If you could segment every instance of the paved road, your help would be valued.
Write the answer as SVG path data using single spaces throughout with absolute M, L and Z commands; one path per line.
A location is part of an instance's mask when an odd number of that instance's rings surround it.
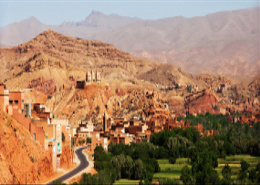
M 78 167 L 64 175 L 54 180 L 54 181 L 60 179 L 58 180 L 64 181 L 75 175 L 87 167 L 88 167 L 89 163 L 86 159 L 85 155 L 82 153 L 82 149 L 83 150 L 87 147 L 84 147 L 76 150 L 76 156 L 77 154 L 79 161 L 80 159 L 80 165 Z M 53 184 L 53 180 L 52 182 L 48 183 L 48 185 L 52 185 Z

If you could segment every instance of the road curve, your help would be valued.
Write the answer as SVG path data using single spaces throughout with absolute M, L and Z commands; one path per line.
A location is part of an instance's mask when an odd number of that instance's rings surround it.
M 81 152 L 87 147 L 82 147 L 84 148 L 80 148 L 75 151 L 77 152 L 75 152 L 78 157 L 78 158 L 80 161 L 80 165 L 78 167 L 71 171 L 56 179 L 48 183 L 48 185 L 52 185 L 53 183 L 53 181 L 55 181 L 59 179 L 59 180 L 64 181 L 75 175 L 87 167 L 88 167 L 89 163 L 86 159 L 85 155 Z

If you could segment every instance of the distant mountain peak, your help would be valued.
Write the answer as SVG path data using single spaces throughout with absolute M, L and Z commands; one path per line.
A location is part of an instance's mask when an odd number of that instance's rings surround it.
M 105 15 L 103 12 L 95 10 L 92 10 L 91 15 L 101 15 L 99 14 L 104 15 Z
M 30 17 L 24 20 L 24 22 L 34 22 L 41 23 L 41 21 L 39 21 L 36 17 L 32 16 L 30 16 Z
M 107 16 L 102 12 L 94 10 L 92 10 L 91 14 L 85 18 L 87 19 L 91 17 L 105 16 Z

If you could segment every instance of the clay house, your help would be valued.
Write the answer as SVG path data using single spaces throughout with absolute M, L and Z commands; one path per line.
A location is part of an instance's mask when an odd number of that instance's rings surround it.
M 74 137 L 76 136 L 77 132 L 77 127 L 72 127 L 71 125 L 70 131 L 71 137 L 75 138 Z
M 145 141 L 143 140 L 148 140 L 148 139 L 145 133 L 139 132 L 136 133 L 135 142 L 138 143 Z
M 142 123 L 138 120 L 130 120 L 129 123 L 130 126 L 138 126 Z
M 221 83 L 217 90 L 218 93 L 222 93 L 223 91 L 227 89 L 228 85 L 227 87 L 227 84 L 223 83 L 222 85 Z
M 125 120 L 126 122 L 126 119 L 124 118 L 111 118 L 112 124 L 116 124 L 121 123 L 122 125 Z
M 156 133 L 160 132 L 164 130 L 163 127 L 155 126 L 157 127 L 152 128 L 152 133 Z
M 76 80 L 76 88 L 80 89 L 84 89 L 85 85 L 85 81 L 83 80 L 80 81 L 79 79 L 77 82 Z
M 77 137 L 79 141 L 83 141 L 84 142 L 85 141 L 86 142 L 88 137 L 91 137 L 91 134 L 88 132 L 82 131 L 78 131 L 77 136 Z
M 93 123 L 87 123 L 87 122 L 84 124 L 80 124 L 77 130 L 77 134 L 78 140 L 84 141 L 83 140 L 87 141 L 88 136 L 90 139 L 92 136 L 92 132 L 94 131 L 94 127 Z
M 79 136 L 79 133 L 86 133 L 87 137 L 91 137 L 91 133 L 94 131 L 94 127 L 93 123 L 89 122 L 85 122 L 87 123 L 81 123 L 78 128 L 77 131 Z
M 60 165 L 60 157 L 62 153 L 62 133 L 63 133 L 65 137 L 65 141 L 64 142 L 70 143 L 71 141 L 71 137 L 70 126 L 68 120 L 54 119 L 49 119 L 45 120 L 41 120 L 35 121 L 37 124 L 37 126 L 42 128 L 43 129 L 48 142 L 48 150 L 51 151 L 53 162 L 53 166 L 55 171 Z
M 201 134 L 203 134 L 203 124 L 200 124 L 199 122 L 199 124 L 195 126 L 191 126 L 197 129 L 200 133 Z
M 110 137 L 110 142 L 117 143 L 129 144 L 134 141 L 134 136 L 129 134 L 124 134 L 120 133 L 122 134 L 111 134 Z
M 7 112 L 9 103 L 9 92 L 7 88 L 6 90 L 6 86 L 4 84 L 0 84 L 0 106 L 3 111 Z
M 22 91 L 9 91 L 9 105 L 16 106 L 18 106 L 16 107 L 20 110 L 23 110 L 24 106 L 23 93 Z
M 93 132 L 92 135 L 92 143 L 88 145 L 88 149 L 90 152 L 94 152 L 94 151 L 97 146 L 102 146 L 104 149 L 105 150 L 109 149 L 108 148 L 108 143 L 109 145 L 108 138 L 106 137 L 102 137 L 99 132 Z
M 125 132 L 123 133 L 127 133 L 135 135 L 138 133 L 136 132 L 142 132 L 142 126 L 138 126 L 130 125 L 130 126 L 125 128 Z
M 145 133 L 147 140 L 149 140 L 151 135 L 152 135 L 152 133 L 150 129 L 147 129 L 145 132 Z
M 125 129 L 124 124 L 123 122 L 117 122 L 117 123 L 112 125 L 110 131 L 110 132 L 115 133 L 123 133 Z
M 92 82 L 92 72 L 88 71 L 86 74 L 86 82 Z
M 33 110 L 30 104 L 24 104 L 23 97 L 23 91 L 8 91 L 3 84 L 0 84 L 0 106 L 9 114 L 15 119 L 29 131 L 33 139 L 40 143 L 42 147 L 51 152 L 52 156 L 52 162 L 55 171 L 59 167 L 60 161 L 60 156 L 62 152 L 62 131 L 65 136 L 65 141 L 70 142 L 71 134 L 70 128 L 68 120 L 49 119 L 51 118 L 50 112 L 46 112 L 47 109 L 42 105 L 38 103 L 33 105 Z
M 213 136 L 218 135 L 218 130 L 207 130 L 202 134 L 205 136 L 211 136 L 212 135 Z
M 127 133 L 132 134 L 136 136 L 138 135 L 138 132 L 140 136 L 142 132 L 143 135 L 145 132 L 148 128 L 148 127 L 145 123 L 141 123 L 139 122 L 138 126 L 137 124 L 135 125 L 130 123 L 130 126 L 129 127 L 125 127 L 124 133 Z
M 31 117 L 27 116 L 27 118 L 24 113 L 24 108 L 23 91 L 9 91 L 7 90 L 5 85 L 4 84 L 0 84 L 0 104 L 4 111 L 5 111 L 10 115 L 17 121 L 27 129 L 35 140 L 38 140 L 43 147 L 45 146 L 45 140 L 44 131 L 34 123 L 31 121 Z M 26 109 L 26 111 L 30 111 L 28 110 Z M 28 114 L 28 112 L 25 113 Z
M 76 88 L 80 89 L 84 89 L 86 85 L 93 82 L 97 82 L 101 81 L 100 72 L 92 70 L 87 72 L 86 71 L 86 75 L 85 80 L 78 80 L 76 83 Z

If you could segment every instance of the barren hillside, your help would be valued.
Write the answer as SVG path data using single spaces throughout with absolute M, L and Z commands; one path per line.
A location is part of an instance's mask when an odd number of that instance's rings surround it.
M 134 78 L 135 75 L 145 72 L 151 69 L 155 66 L 159 65 L 159 63 L 145 60 L 134 57 L 127 53 L 121 51 L 111 45 L 97 41 L 89 41 L 81 39 L 69 37 L 50 30 L 49 30 L 42 33 L 31 41 L 12 48 L 4 49 L 0 49 L 0 63 L 2 63 L 1 68 L 1 79 L 5 79 L 8 86 L 15 87 L 23 85 L 28 86 L 34 80 L 40 79 L 44 81 L 48 80 L 52 80 L 60 86 L 71 77 L 75 80 L 86 78 L 85 77 L 84 73 L 88 70 L 92 69 L 100 71 L 103 78 L 118 79 L 127 79 Z
M 0 45 L 12 46 L 26 42 L 33 38 L 43 31 L 51 29 L 64 34 L 85 39 L 94 39 L 113 44 L 118 48 L 139 57 L 175 65 L 192 74 L 207 73 L 223 75 L 231 77 L 235 79 L 239 78 L 240 80 L 246 77 L 258 75 L 260 70 L 259 43 L 259 7 L 232 11 L 226 11 L 214 13 L 204 16 L 188 18 L 182 17 L 173 17 L 156 20 L 143 20 L 136 18 L 132 18 L 115 15 L 106 15 L 100 12 L 93 11 L 85 20 L 78 22 L 65 22 L 58 26 L 53 26 L 45 25 L 35 18 L 31 16 L 29 19 L 0 28 Z
M 51 162 L 51 156 L 49 152 L 43 149 L 41 145 L 31 137 L 30 133 L 26 130 L 18 123 L 8 115 L 0 110 L 0 139 L 1 143 L 0 148 L 0 184 L 24 184 L 26 183 L 31 184 L 42 183 L 50 178 L 54 173 L 53 168 Z

